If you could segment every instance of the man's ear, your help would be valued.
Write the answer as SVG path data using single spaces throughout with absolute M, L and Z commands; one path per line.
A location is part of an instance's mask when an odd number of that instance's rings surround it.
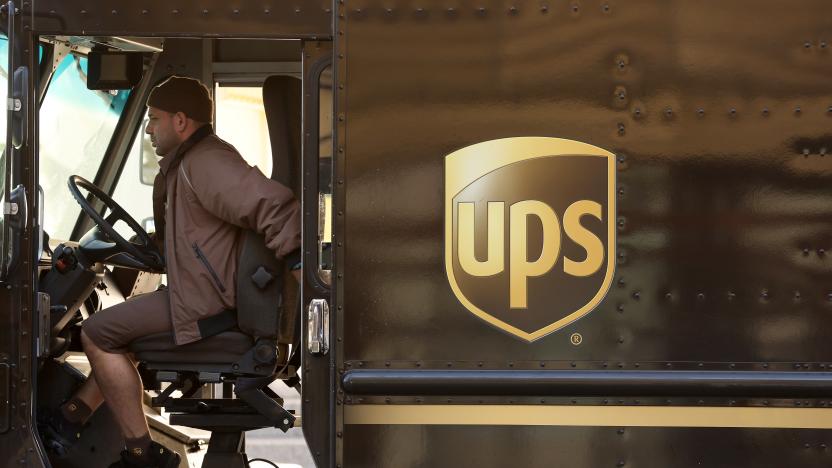
M 184 113 L 180 111 L 181 112 L 176 112 L 173 116 L 173 125 L 175 130 L 180 133 L 186 131 L 188 118 Z

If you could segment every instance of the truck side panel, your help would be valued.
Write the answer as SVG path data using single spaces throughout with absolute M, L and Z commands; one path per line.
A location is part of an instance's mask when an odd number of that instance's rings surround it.
M 832 172 L 832 95 L 827 80 L 830 70 L 829 2 L 697 2 L 537 1 L 383 2 L 366 0 L 337 5 L 336 38 L 338 126 L 335 213 L 338 367 L 343 377 L 369 370 L 448 371 L 526 370 L 544 377 L 546 370 L 621 371 L 636 379 L 641 371 L 769 372 L 819 380 L 818 388 L 830 390 L 832 328 L 825 326 L 832 304 L 830 176 Z M 613 284 L 599 305 L 590 314 L 530 343 L 482 320 L 462 304 L 449 285 L 446 261 L 446 155 L 492 139 L 544 136 L 582 142 L 615 154 L 615 211 L 608 214 L 615 227 Z M 352 393 L 342 380 L 338 451 L 343 466 L 464 466 L 472 456 L 480 466 L 552 466 L 543 462 L 572 461 L 571 466 L 613 466 L 622 459 L 630 466 L 813 466 L 810 457 L 827 432 L 807 429 L 832 415 L 805 418 L 805 429 L 785 428 L 772 413 L 759 413 L 772 430 L 737 422 L 738 428 L 627 428 L 622 438 L 613 427 L 504 426 L 465 425 L 375 423 L 360 424 L 349 416 L 369 406 L 480 405 L 486 415 L 490 405 L 664 406 L 668 407 L 824 408 L 829 402 L 798 385 L 782 394 L 665 395 L 658 386 L 641 395 L 621 395 L 616 387 L 572 395 L 561 386 L 517 396 L 510 390 L 481 397 L 477 389 L 445 396 L 439 380 L 432 389 L 386 393 L 384 381 L 372 392 Z M 479 260 L 484 260 L 485 242 L 478 239 Z

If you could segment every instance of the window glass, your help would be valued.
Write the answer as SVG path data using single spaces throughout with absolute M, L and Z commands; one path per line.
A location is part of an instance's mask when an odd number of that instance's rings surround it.
M 147 185 L 142 178 L 142 151 L 144 151 L 145 162 L 151 159 L 155 164 L 154 175 L 158 170 L 158 165 L 154 150 L 149 141 L 149 137 L 144 132 L 146 117 L 138 131 L 142 132 L 136 136 L 131 147 L 127 160 L 113 194 L 113 199 L 137 221 L 150 232 L 154 231 L 152 219 L 153 214 L 152 201 L 152 177 Z M 134 235 L 133 231 L 125 223 L 119 222 L 114 227 L 119 234 L 128 239 Z
M 45 213 L 44 228 L 52 238 L 65 240 L 69 238 L 78 216 L 80 209 L 67 190 L 67 181 L 70 175 L 78 175 L 90 181 L 95 178 L 117 123 L 129 95 L 129 90 L 109 91 L 88 90 L 86 86 L 87 58 L 67 55 L 58 66 L 50 84 L 40 112 L 39 135 L 40 182 L 45 193 Z
M 332 84 L 332 66 L 327 66 L 321 73 L 319 80 L 319 94 L 318 98 L 319 110 L 319 128 L 319 157 L 320 161 L 319 168 L 319 191 L 326 200 L 326 213 L 324 227 L 323 242 L 331 243 L 331 206 L 332 184 L 332 154 L 333 144 L 332 135 L 333 131 L 332 112 L 333 105 Z
M 272 175 L 272 156 L 266 117 L 263 102 L 263 92 L 261 86 L 243 87 L 216 86 L 215 91 L 215 101 L 216 115 L 215 130 L 218 136 L 233 145 L 250 165 L 258 167 L 268 178 Z
M 0 35 L 0 98 L 2 98 L 2 102 L 6 102 L 8 83 L 8 75 L 7 71 L 8 61 L 8 39 L 4 36 Z M 6 143 L 7 117 L 6 110 L 0 113 L 0 148 L 4 152 Z M 0 182 L 6 183 L 5 163 L 0 170 Z
M 333 160 L 332 156 L 333 144 L 333 122 L 332 118 L 333 110 L 332 66 L 328 65 L 321 73 L 319 79 L 318 99 L 319 173 L 318 187 L 319 197 L 319 230 L 318 237 L 319 275 L 326 283 L 330 284 L 330 279 L 332 264 L 331 240 L 332 236 L 332 174 Z
M 9 161 L 6 156 L 5 151 L 7 128 L 7 113 L 5 110 L 0 113 L 0 207 L 5 205 L 9 181 L 7 179 L 9 172 Z M 6 102 L 7 95 L 8 77 L 7 69 L 8 61 L 8 40 L 5 36 L 0 36 L 0 102 Z M 7 236 L 4 216 L 0 215 L 0 248 L 2 248 L 2 257 L 0 260 L 0 270 L 4 270 L 5 266 L 11 255 L 11 251 L 6 244 Z
M 320 161 L 318 165 L 318 187 L 319 197 L 322 202 L 320 208 L 322 220 L 319 238 L 320 247 L 319 252 L 319 260 L 322 276 L 327 283 L 329 282 L 329 273 L 332 268 L 332 163 L 332 65 L 328 65 L 321 73 L 318 83 L 318 157 Z
M 148 123 L 147 114 L 145 111 L 145 117 L 142 122 L 139 135 L 137 135 L 133 150 L 138 151 L 140 158 L 140 163 L 139 175 L 141 183 L 147 185 L 153 185 L 156 176 L 160 170 L 159 162 L 161 157 L 156 155 L 150 136 L 146 132 L 146 128 Z

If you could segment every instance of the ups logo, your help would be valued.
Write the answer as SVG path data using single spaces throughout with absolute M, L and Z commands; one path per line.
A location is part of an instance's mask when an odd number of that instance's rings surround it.
M 457 298 L 468 310 L 494 326 L 531 342 L 574 322 L 593 310 L 605 296 L 612 281 L 615 255 L 614 207 L 615 167 L 613 154 L 600 148 L 580 142 L 554 138 L 524 137 L 487 141 L 458 150 L 445 157 L 445 265 L 449 282 Z

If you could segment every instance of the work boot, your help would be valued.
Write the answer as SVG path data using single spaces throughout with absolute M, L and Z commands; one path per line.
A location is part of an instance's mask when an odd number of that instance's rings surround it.
M 135 454 L 127 450 L 122 450 L 120 459 L 109 466 L 111 468 L 177 468 L 179 465 L 180 457 L 178 453 L 169 450 L 160 444 L 154 441 L 146 453 L 142 454 Z
M 83 423 L 74 423 L 67 420 L 59 409 L 55 410 L 47 409 L 40 413 L 38 420 L 38 428 L 43 442 L 46 449 L 59 457 L 65 456 L 69 450 L 78 440 L 84 427 Z

